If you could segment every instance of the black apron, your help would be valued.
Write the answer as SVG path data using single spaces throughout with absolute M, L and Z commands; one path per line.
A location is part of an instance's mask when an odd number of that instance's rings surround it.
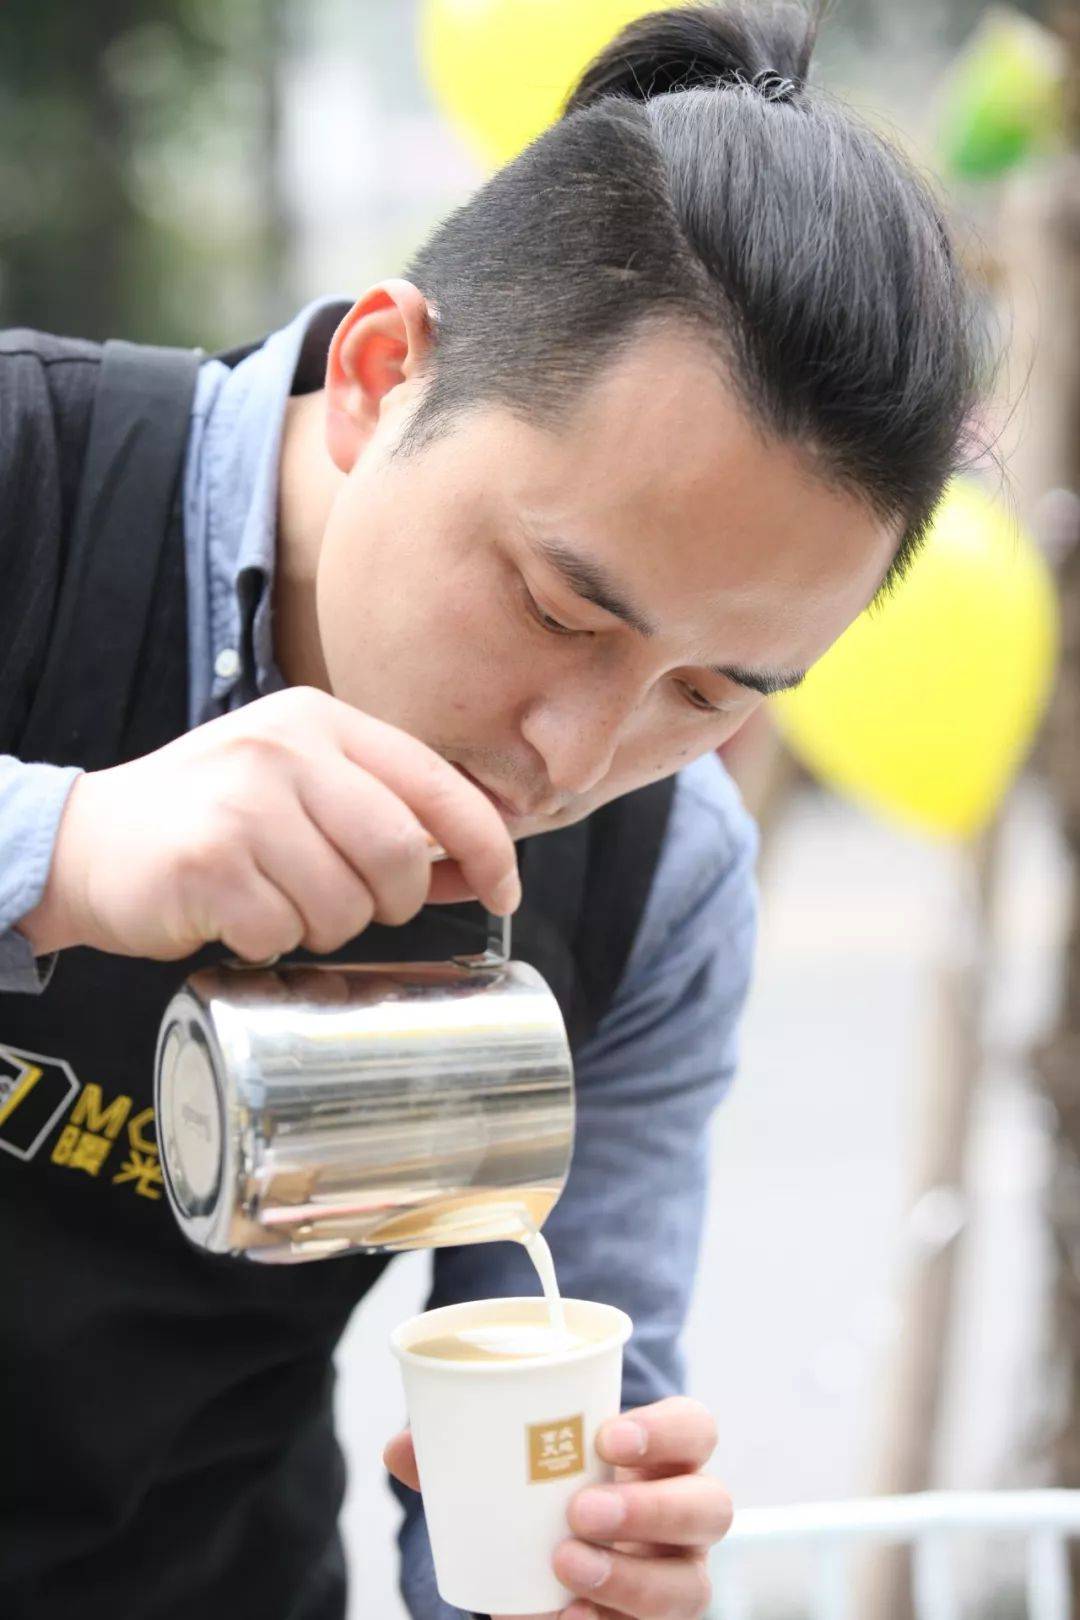
M 211 948 L 184 962 L 163 964 L 77 949 L 64 952 L 41 996 L 0 994 L 0 1302 L 0 1376 L 9 1438 L 0 1496 L 0 1616 L 5 1620 L 188 1620 L 195 1614 L 280 1620 L 343 1620 L 346 1582 L 337 1525 L 345 1478 L 332 1422 L 333 1351 L 352 1310 L 382 1272 L 387 1257 L 362 1254 L 295 1266 L 265 1266 L 197 1251 L 181 1235 L 164 1200 L 152 1105 L 153 1054 L 161 1011 L 187 973 L 222 954 Z M 46 665 L 18 751 L 21 758 L 104 768 L 152 752 L 187 728 L 186 600 L 180 482 L 197 356 L 110 343 L 103 353 L 77 507 Z M 618 984 L 663 838 L 671 787 L 662 783 L 567 830 L 521 846 L 526 902 L 515 925 L 515 954 L 535 963 L 556 991 L 576 1044 L 595 1024 Z M 431 958 L 480 946 L 484 920 L 477 906 L 427 909 L 405 929 L 372 928 L 336 955 L 342 960 Z

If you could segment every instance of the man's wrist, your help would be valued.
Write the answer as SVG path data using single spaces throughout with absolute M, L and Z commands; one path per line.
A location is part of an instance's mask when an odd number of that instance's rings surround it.
M 35 957 L 45 957 L 78 943 L 63 912 L 51 878 L 40 901 L 13 929 L 26 940 Z
M 54 946 L 35 926 L 35 915 L 44 898 L 55 860 L 60 827 L 65 817 L 72 794 L 83 773 L 77 768 L 22 761 L 15 757 L 0 755 L 0 935 L 6 935 L 29 953 L 47 954 Z
M 49 868 L 39 902 L 15 924 L 15 929 L 29 944 L 35 956 L 46 956 L 84 941 L 70 902 L 72 863 L 62 844 L 65 823 L 70 824 L 72 806 L 84 778 L 78 778 L 72 785 L 67 795 L 56 831 Z

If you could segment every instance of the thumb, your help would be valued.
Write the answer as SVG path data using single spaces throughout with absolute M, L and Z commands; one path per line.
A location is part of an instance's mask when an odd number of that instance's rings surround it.
M 383 1457 L 384 1465 L 391 1474 L 410 1489 L 419 1491 L 420 1485 L 411 1433 L 407 1429 L 400 1432 L 389 1440 L 384 1448 Z

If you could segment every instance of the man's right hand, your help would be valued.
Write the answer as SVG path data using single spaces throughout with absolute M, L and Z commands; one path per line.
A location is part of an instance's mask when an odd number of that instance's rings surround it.
M 411 736 L 317 690 L 293 687 L 200 727 L 143 759 L 77 778 L 64 809 L 44 898 L 18 925 L 37 955 L 79 944 L 118 954 L 172 960 L 218 940 L 243 959 L 257 961 L 304 946 L 317 953 L 332 951 L 376 921 L 402 925 L 426 903 L 478 898 L 489 910 L 507 914 L 521 899 L 514 848 L 501 816 L 487 797 L 440 756 Z M 432 841 L 445 849 L 448 859 L 432 865 Z

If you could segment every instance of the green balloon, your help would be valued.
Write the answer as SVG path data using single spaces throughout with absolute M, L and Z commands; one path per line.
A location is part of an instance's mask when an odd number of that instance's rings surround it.
M 1051 32 L 1019 13 L 998 8 L 987 15 L 944 83 L 939 155 L 946 170 L 959 177 L 979 179 L 997 177 L 1036 150 L 1049 146 L 1062 128 L 1063 46 Z

